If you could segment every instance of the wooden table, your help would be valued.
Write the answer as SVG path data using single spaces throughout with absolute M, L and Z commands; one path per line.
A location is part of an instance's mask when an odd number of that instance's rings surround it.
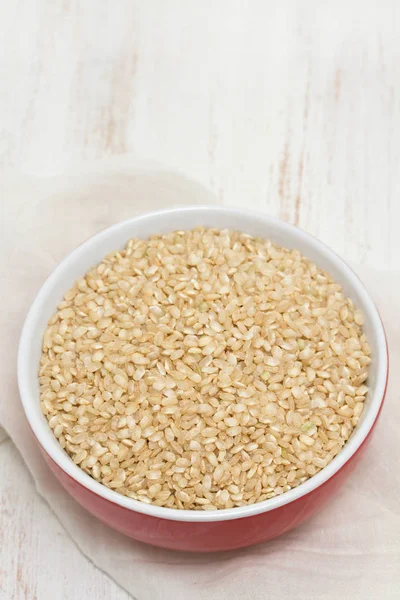
M 264 210 L 310 231 L 348 259 L 376 267 L 397 268 L 399 259 L 400 179 L 398 172 L 400 161 L 400 3 L 395 0 L 299 1 L 179 0 L 24 0 L 0 3 L 0 167 L 2 171 L 23 171 L 46 176 L 64 171 L 70 164 L 132 152 L 170 165 L 209 185 L 227 204 Z M 0 597 L 5 599 L 82 598 L 125 599 L 129 596 L 83 558 L 38 495 L 12 443 L 2 436 L 0 448 L 1 478 L 0 538 L 1 542 Z

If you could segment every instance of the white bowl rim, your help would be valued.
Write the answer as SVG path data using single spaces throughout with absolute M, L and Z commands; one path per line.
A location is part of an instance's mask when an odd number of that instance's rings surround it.
M 24 411 L 33 432 L 42 448 L 49 456 L 66 474 L 96 495 L 112 503 L 135 512 L 167 520 L 190 522 L 214 522 L 239 519 L 265 513 L 290 503 L 308 494 L 323 484 L 336 474 L 357 451 L 367 437 L 377 418 L 384 399 L 388 376 L 388 355 L 386 337 L 380 315 L 362 282 L 350 267 L 331 249 L 308 233 L 279 219 L 257 211 L 218 206 L 198 205 L 149 212 L 118 223 L 94 235 L 72 251 L 62 260 L 48 277 L 37 294 L 26 317 L 21 334 L 18 352 L 18 384 Z M 328 257 L 345 276 L 354 290 L 362 296 L 370 324 L 373 328 L 381 350 L 378 359 L 376 381 L 371 402 L 363 422 L 354 432 L 344 447 L 330 463 L 315 475 L 297 487 L 276 497 L 257 503 L 240 507 L 212 511 L 190 510 L 181 510 L 146 504 L 124 496 L 96 481 L 78 467 L 60 446 L 53 447 L 49 442 L 55 437 L 47 424 L 33 411 L 33 404 L 38 401 L 28 383 L 27 370 L 30 359 L 30 341 L 34 336 L 34 324 L 36 316 L 40 311 L 48 293 L 59 275 L 67 266 L 71 259 L 83 256 L 87 249 L 104 237 L 130 223 L 137 223 L 150 217 L 161 217 L 183 211 L 204 211 L 229 213 L 238 217 L 252 217 L 274 224 L 274 226 L 306 240 L 321 255 Z

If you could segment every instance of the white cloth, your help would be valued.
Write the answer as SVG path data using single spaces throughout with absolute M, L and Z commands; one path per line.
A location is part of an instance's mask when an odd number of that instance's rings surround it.
M 24 317 L 35 294 L 45 277 L 70 249 L 98 230 L 143 211 L 186 202 L 207 202 L 207 191 L 172 174 L 132 170 L 132 165 L 125 159 L 78 174 L 48 179 L 22 178 L 3 184 L 0 193 L 2 211 L 0 237 L 2 308 L 0 316 L 0 371 L 2 386 L 0 401 L 0 422 L 9 433 L 24 459 L 36 483 L 37 489 L 81 550 L 91 561 L 127 590 L 137 600 L 245 600 L 287 599 L 328 600 L 393 600 L 400 597 L 400 484 L 399 461 L 400 385 L 400 324 L 397 301 L 400 290 L 400 273 L 357 269 L 380 308 L 389 338 L 391 363 L 391 380 L 384 409 L 366 456 L 341 493 L 321 512 L 304 525 L 275 540 L 241 551 L 208 555 L 193 555 L 155 549 L 129 539 L 108 528 L 87 513 L 66 494 L 44 463 L 23 414 L 16 383 L 16 356 L 18 340 Z

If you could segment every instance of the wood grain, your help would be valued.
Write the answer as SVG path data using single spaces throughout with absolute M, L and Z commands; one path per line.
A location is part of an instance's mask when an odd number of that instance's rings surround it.
M 400 5 L 396 0 L 364 3 L 357 1 L 299 3 L 294 0 L 278 3 L 262 0 L 205 2 L 170 0 L 95 2 L 25 0 L 1 4 L 0 30 L 3 50 L 0 61 L 4 92 L 1 96 L 0 162 L 3 168 L 22 169 L 41 174 L 56 173 L 72 162 L 132 152 L 173 165 L 211 186 L 227 203 L 238 206 L 246 204 L 281 217 L 308 230 L 352 260 L 377 266 L 396 267 L 400 242 L 395 229 L 400 212 L 397 198 L 400 188 L 396 170 L 400 157 L 400 101 L 400 46 L 397 33 L 400 22 Z
M 132 152 L 173 166 L 209 185 L 225 203 L 266 211 L 310 231 L 349 260 L 377 267 L 398 268 L 400 253 L 400 237 L 396 232 L 400 217 L 400 179 L 397 174 L 400 158 L 400 3 L 396 0 L 281 1 L 182 0 L 84 0 L 23 0 L 0 3 L 0 170 L 23 171 L 46 176 L 63 171 L 69 164 Z M 1 480 L 5 507 L 0 527 L 9 529 L 7 519 L 11 519 L 16 534 L 5 540 L 8 550 L 5 598 L 22 598 L 42 584 L 37 548 L 51 561 L 46 575 L 51 588 L 59 578 L 72 598 L 80 556 L 55 524 L 49 529 L 38 524 L 50 519 L 29 483 L 24 483 L 29 510 L 22 509 L 10 462 Z M 86 597 L 111 598 L 117 594 L 101 575 L 96 583 L 93 569 L 87 564 L 83 569 L 93 584 L 83 583 Z M 14 461 L 20 477 L 24 474 L 8 443 L 1 444 L 2 460 Z M 44 549 L 56 539 L 63 559 Z M 27 577 L 19 588 L 14 577 L 20 567 Z

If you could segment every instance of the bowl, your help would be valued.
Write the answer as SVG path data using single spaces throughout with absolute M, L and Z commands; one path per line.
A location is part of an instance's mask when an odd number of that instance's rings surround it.
M 39 292 L 27 316 L 21 335 L 18 358 L 18 381 L 24 411 L 46 461 L 67 492 L 87 510 L 109 526 L 137 540 L 165 548 L 189 551 L 218 551 L 244 547 L 276 537 L 303 522 L 335 495 L 361 458 L 380 412 L 386 391 L 388 372 L 388 355 L 385 334 L 379 314 L 365 288 L 353 271 L 332 251 L 307 233 L 278 219 L 251 211 L 217 207 L 197 206 L 160 211 L 136 217 L 113 226 L 92 237 L 67 256 L 48 278 Z M 288 248 L 295 248 L 330 274 L 343 287 L 344 291 L 364 313 L 365 321 L 364 329 L 371 347 L 372 362 L 370 366 L 369 391 L 361 418 L 349 440 L 337 456 L 321 471 L 297 487 L 276 497 L 251 505 L 214 511 L 180 510 L 145 504 L 121 495 L 96 481 L 76 466 L 59 444 L 41 411 L 39 399 L 38 370 L 41 353 L 42 336 L 48 321 L 65 293 L 76 280 L 111 251 L 124 247 L 130 237 L 144 238 L 156 233 L 164 233 L 179 229 L 189 229 L 199 225 L 235 229 L 253 235 L 263 237 Z

